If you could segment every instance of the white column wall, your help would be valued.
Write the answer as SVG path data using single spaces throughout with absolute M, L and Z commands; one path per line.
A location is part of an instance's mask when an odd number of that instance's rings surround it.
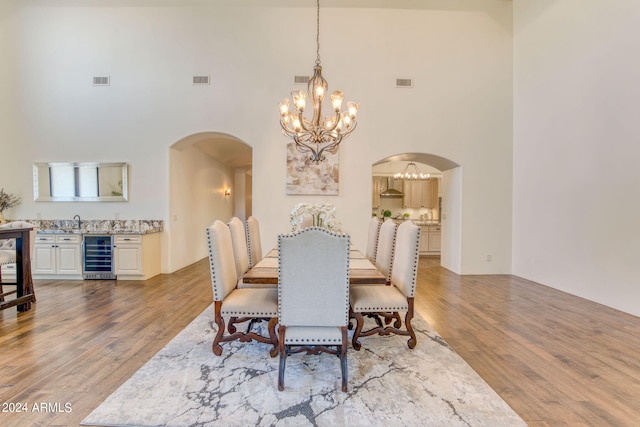
M 171 162 L 170 181 L 171 200 L 169 220 L 165 224 L 163 247 L 170 248 L 170 253 L 163 252 L 163 266 L 166 266 L 166 271 L 175 271 L 207 256 L 208 254 L 204 230 L 217 219 L 228 222 L 234 214 L 234 199 L 230 196 L 224 196 L 224 190 L 231 187 L 233 193 L 234 170 L 210 157 L 192 145 L 184 145 L 181 149 L 171 148 L 170 153 Z
M 275 245 L 277 234 L 289 231 L 288 214 L 298 201 L 332 201 L 355 245 L 365 247 L 367 221 L 370 216 L 370 172 L 373 162 L 397 153 L 423 151 L 447 158 L 463 166 L 460 265 L 461 273 L 509 273 L 511 266 L 512 76 L 511 3 L 503 0 L 459 1 L 448 10 L 445 3 L 432 10 L 322 8 L 321 15 L 321 57 L 330 90 L 342 89 L 346 99 L 361 102 L 358 130 L 341 145 L 340 196 L 324 197 L 285 196 L 285 140 L 279 129 L 277 103 L 291 92 L 293 75 L 310 75 L 315 58 L 315 8 L 206 7 L 82 7 L 76 2 L 58 0 L 55 7 L 43 7 L 44 2 L 28 2 L 0 25 L 0 31 L 12 31 L 12 42 L 0 52 L 3 58 L 15 55 L 14 78 L 18 100 L 0 100 L 0 108 L 16 110 L 15 127 L 0 127 L 0 140 L 9 142 L 19 159 L 0 172 L 2 183 L 9 181 L 25 200 L 14 213 L 20 217 L 66 218 L 78 214 L 87 219 L 108 217 L 118 211 L 120 218 L 159 218 L 169 222 L 169 146 L 187 136 L 200 132 L 220 132 L 235 136 L 253 147 L 253 214 L 260 220 L 264 246 Z M 130 202 L 121 204 L 37 203 L 30 200 L 32 161 L 125 161 L 131 163 Z M 191 86 L 192 75 L 212 75 L 211 87 Z M 97 75 L 111 75 L 110 87 L 92 87 L 90 78 Z M 414 78 L 414 89 L 396 89 L 395 78 Z M 490 250 L 494 262 L 485 261 Z
M 514 115 L 515 129 L 514 158 L 514 191 L 513 272 L 520 276 L 640 316 L 639 256 L 640 228 L 638 224 L 640 200 L 637 196 L 640 185 L 640 128 L 638 118 L 640 107 L 640 57 L 636 54 L 640 49 L 640 3 L 636 0 L 618 0 L 611 2 L 596 0 L 530 1 L 514 0 Z

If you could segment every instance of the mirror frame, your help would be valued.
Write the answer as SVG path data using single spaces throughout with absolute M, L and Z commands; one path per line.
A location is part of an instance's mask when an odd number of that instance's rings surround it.
M 85 162 L 55 163 L 57 162 L 49 163 L 44 162 L 40 163 L 34 163 L 33 168 L 33 179 L 34 201 L 38 202 L 45 201 L 68 202 L 117 202 L 128 201 L 128 164 L 123 162 L 106 163 L 96 162 Z M 40 173 L 47 172 L 46 182 L 50 183 L 50 169 L 57 166 L 70 167 L 95 167 L 99 170 L 102 167 L 119 167 L 121 170 L 122 192 L 122 196 L 98 196 L 92 197 L 70 196 L 52 196 L 40 195 L 39 183 L 41 178 Z

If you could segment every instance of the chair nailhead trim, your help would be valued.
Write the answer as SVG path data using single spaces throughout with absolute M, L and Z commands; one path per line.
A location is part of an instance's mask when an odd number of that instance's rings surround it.
M 223 309 L 222 311 L 221 309 L 221 314 L 226 316 L 229 315 L 233 316 L 235 315 L 239 315 L 257 317 L 255 316 L 265 317 L 269 316 L 271 317 L 275 317 L 277 316 L 277 312 L 261 312 L 239 311 L 228 311 Z
M 296 343 L 300 342 L 309 343 L 313 342 L 330 343 L 342 343 L 342 339 L 298 339 L 300 340 L 287 339 L 285 335 L 285 343 Z

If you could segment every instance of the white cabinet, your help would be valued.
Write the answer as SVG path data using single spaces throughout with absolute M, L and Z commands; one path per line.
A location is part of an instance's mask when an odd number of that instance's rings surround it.
M 441 251 L 441 226 L 436 224 L 429 225 L 421 225 L 421 234 L 420 238 L 419 251 L 420 255 L 439 255 Z
M 114 235 L 114 249 L 115 271 L 117 279 L 122 280 L 145 280 L 154 276 L 160 273 L 160 237 L 159 233 L 141 235 Z
M 440 253 L 441 249 L 441 227 L 438 225 L 429 225 L 429 236 L 428 251 L 432 253 Z
M 32 262 L 32 272 L 34 278 L 57 278 L 82 279 L 81 235 L 59 234 L 37 234 L 34 245 L 34 258 Z
M 429 243 L 428 226 L 420 226 L 421 231 L 420 232 L 419 252 L 421 255 L 426 254 L 427 254 L 429 247 Z
M 16 279 L 16 268 L 17 268 L 15 263 L 11 263 L 13 264 L 7 264 L 0 266 L 1 270 L 1 277 L 2 283 L 14 283 Z

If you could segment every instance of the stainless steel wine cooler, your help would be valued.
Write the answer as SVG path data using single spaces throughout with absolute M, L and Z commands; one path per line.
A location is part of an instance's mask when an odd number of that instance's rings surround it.
M 107 280 L 116 278 L 114 270 L 113 253 L 113 240 L 111 235 L 84 235 L 83 244 L 84 263 L 83 268 L 83 275 L 84 279 L 90 279 Z

